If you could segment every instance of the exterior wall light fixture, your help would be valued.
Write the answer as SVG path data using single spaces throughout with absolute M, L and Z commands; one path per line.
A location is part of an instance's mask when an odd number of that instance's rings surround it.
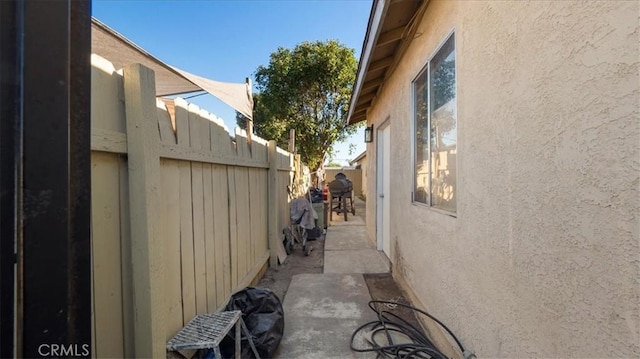
M 364 131 L 365 137 L 365 143 L 369 143 L 373 142 L 373 124 L 365 128 L 365 133 Z

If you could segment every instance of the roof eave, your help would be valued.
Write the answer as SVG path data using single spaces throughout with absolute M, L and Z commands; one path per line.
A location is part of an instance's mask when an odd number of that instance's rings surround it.
M 350 162 L 354 163 L 357 162 L 361 160 L 366 157 L 367 153 L 366 149 L 365 151 L 364 151 Z
M 389 0 L 374 0 L 372 7 L 367 30 L 363 44 L 357 75 L 351 97 L 349 111 L 347 118 L 347 125 L 353 124 L 352 119 L 353 112 L 356 106 L 356 102 L 360 94 L 369 65 L 371 61 L 371 57 L 380 32 L 382 22 L 384 19 L 389 6 Z
M 429 0 L 380 0 L 374 1 L 356 78 L 350 101 L 350 107 L 346 122 L 349 125 L 367 120 L 368 111 L 375 103 L 377 97 L 386 80 L 391 76 L 399 64 L 400 60 L 409 46 L 417 30 L 417 26 L 420 22 L 428 4 Z

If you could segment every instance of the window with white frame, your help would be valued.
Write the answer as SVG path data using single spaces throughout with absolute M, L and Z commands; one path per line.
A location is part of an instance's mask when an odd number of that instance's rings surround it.
M 455 56 L 455 45 L 454 34 L 452 34 L 429 61 L 413 82 L 414 126 L 415 141 L 414 154 L 414 170 L 415 176 L 413 200 L 447 212 L 456 213 L 456 171 L 457 137 L 456 75 Z

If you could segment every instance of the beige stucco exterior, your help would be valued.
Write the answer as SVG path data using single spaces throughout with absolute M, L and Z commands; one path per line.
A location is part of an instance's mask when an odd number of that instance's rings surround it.
M 368 181 L 367 174 L 368 173 L 367 169 L 369 165 L 368 157 L 366 155 L 359 160 L 358 161 L 362 174 L 361 179 L 362 177 L 362 194 L 366 195 L 368 188 L 367 190 L 367 185 Z
M 391 141 L 390 225 L 393 273 L 417 297 L 419 304 L 446 323 L 478 357 L 640 357 L 639 149 L 640 145 L 639 116 L 639 1 L 574 2 L 570 1 L 529 2 L 525 1 L 430 1 L 413 41 L 392 75 L 388 77 L 367 115 L 367 123 L 377 128 L 389 117 Z M 455 29 L 456 49 L 458 122 L 457 183 L 457 219 L 410 201 L 413 183 L 411 83 L 438 46 Z M 376 219 L 376 140 L 367 147 L 367 218 Z M 376 221 L 367 220 L 368 232 L 375 241 Z

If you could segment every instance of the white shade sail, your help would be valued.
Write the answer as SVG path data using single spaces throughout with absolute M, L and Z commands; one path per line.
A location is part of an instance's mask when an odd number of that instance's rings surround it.
M 122 68 L 130 64 L 139 63 L 154 70 L 156 82 L 156 96 L 166 96 L 201 91 L 207 92 L 233 108 L 248 118 L 252 119 L 253 105 L 251 89 L 249 83 L 231 83 L 216 81 L 192 74 L 163 62 L 98 20 L 93 17 L 92 22 L 92 52 L 110 61 L 117 68 Z

